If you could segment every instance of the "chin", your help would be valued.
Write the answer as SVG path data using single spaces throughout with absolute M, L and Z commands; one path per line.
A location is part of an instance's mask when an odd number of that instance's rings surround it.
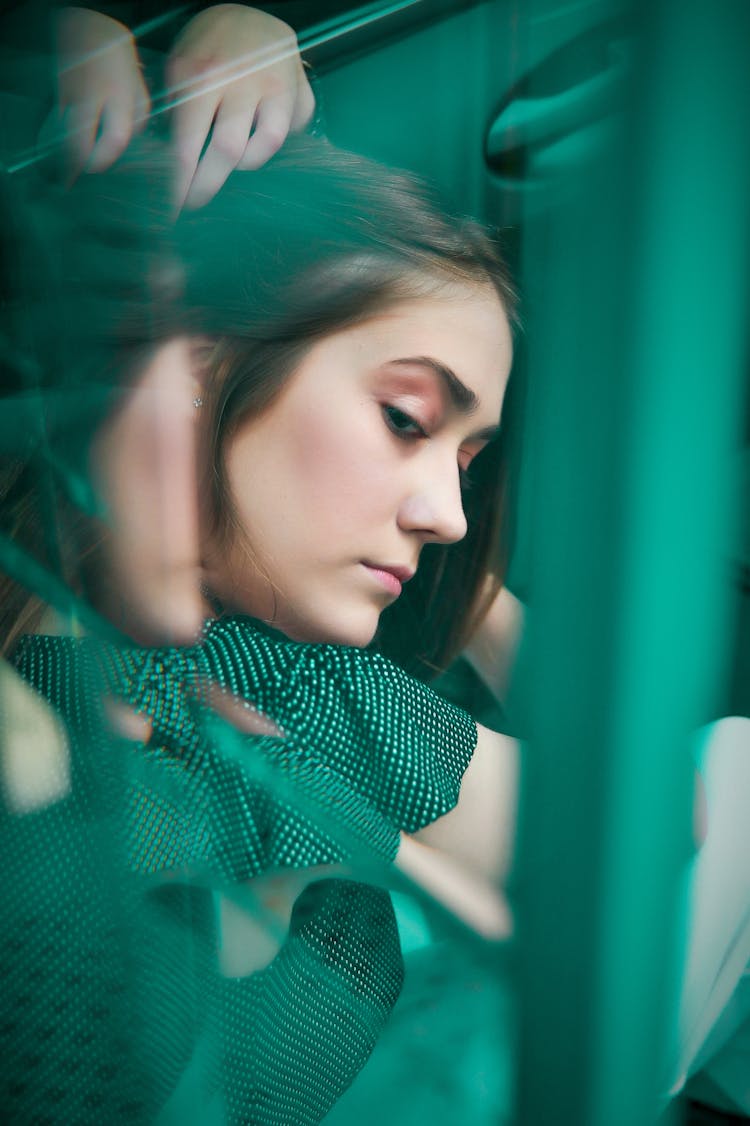
M 350 629 L 341 631 L 337 636 L 330 639 L 329 643 L 358 648 L 365 648 L 371 643 L 375 635 L 377 627 L 377 622 L 374 627 L 357 631 Z
M 346 617 L 339 608 L 338 614 L 332 614 L 324 621 L 313 620 L 301 621 L 289 628 L 280 627 L 285 634 L 294 640 L 310 643 L 339 645 L 359 648 L 363 648 L 370 644 L 374 637 L 378 626 L 379 612 L 353 612 Z

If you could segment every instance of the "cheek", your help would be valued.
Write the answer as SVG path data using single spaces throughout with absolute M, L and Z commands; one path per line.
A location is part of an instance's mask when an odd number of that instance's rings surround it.
M 228 455 L 227 468 L 238 515 L 257 554 L 283 565 L 312 552 L 320 560 L 339 554 L 351 530 L 359 533 L 391 521 L 397 500 L 394 451 L 389 436 L 372 401 L 358 400 L 332 404 L 319 396 L 302 399 L 240 435 Z
M 293 429 L 294 438 L 289 447 L 291 455 L 290 473 L 300 489 L 302 503 L 313 505 L 316 516 L 327 522 L 340 522 L 345 515 L 350 521 L 365 516 L 387 503 L 391 492 L 393 461 L 384 427 L 379 421 L 376 410 L 368 401 L 347 413 L 346 419 L 308 412 Z

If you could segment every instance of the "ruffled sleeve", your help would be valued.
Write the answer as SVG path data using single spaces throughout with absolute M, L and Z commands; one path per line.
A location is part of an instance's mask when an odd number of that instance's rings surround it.
M 211 623 L 202 646 L 206 674 L 235 695 L 251 702 L 267 715 L 306 752 L 345 779 L 400 829 L 413 832 L 451 810 L 457 802 L 461 781 L 476 746 L 477 725 L 465 711 L 449 703 L 386 658 L 371 651 L 340 646 L 301 644 L 263 630 L 250 618 L 234 617 Z

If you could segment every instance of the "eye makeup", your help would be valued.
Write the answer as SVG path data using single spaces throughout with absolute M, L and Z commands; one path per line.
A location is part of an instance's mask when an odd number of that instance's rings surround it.
M 448 399 L 451 405 L 458 413 L 468 415 L 473 414 L 479 406 L 479 402 L 476 396 L 456 375 L 451 369 L 444 364 L 430 357 L 421 356 L 410 358 L 398 359 L 391 362 L 401 365 L 412 365 L 432 373 L 437 377 L 442 391 Z
M 415 368 L 410 371 L 400 370 L 390 365 L 386 365 L 376 373 L 375 386 L 375 394 L 382 406 L 408 417 L 429 437 L 444 421 L 446 405 L 436 379 L 423 369 Z
M 409 414 L 394 406 L 385 403 L 381 408 L 389 430 L 401 439 L 416 439 L 429 437 L 427 433 L 420 423 Z

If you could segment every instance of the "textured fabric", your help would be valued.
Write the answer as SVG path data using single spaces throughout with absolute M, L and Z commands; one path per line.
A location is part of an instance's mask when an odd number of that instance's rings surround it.
M 210 624 L 201 645 L 189 650 L 140 651 L 63 638 L 25 637 L 14 656 L 17 667 L 59 710 L 70 730 L 72 789 L 67 798 L 36 814 L 2 815 L 5 898 L 0 921 L 3 992 L 0 1038 L 0 1115 L 5 1122 L 147 1123 L 159 1118 L 198 1056 L 201 1070 L 180 1122 L 208 1122 L 207 1106 L 221 1107 L 221 1121 L 277 1126 L 306 1126 L 319 1122 L 360 1070 L 376 1043 L 400 990 L 403 968 L 393 910 L 385 891 L 348 880 L 319 880 L 296 903 L 288 938 L 267 968 L 249 978 L 225 978 L 216 967 L 217 936 L 210 893 L 185 881 L 187 875 L 219 886 L 286 865 L 299 867 L 358 855 L 393 856 L 399 828 L 423 825 L 452 806 L 477 736 L 473 721 L 376 655 L 353 650 L 298 645 L 260 629 L 246 618 Z M 279 724 L 283 738 L 240 736 L 202 707 L 211 683 L 251 700 Z M 147 748 L 107 737 L 102 704 L 105 695 L 118 695 L 151 716 L 155 728 Z
M 13 896 L 0 913 L 0 964 L 2 968 L 2 1021 L 0 1025 L 0 1119 L 5 1123 L 153 1123 L 176 1087 L 198 1041 L 209 1044 L 200 1086 L 204 1101 L 194 1099 L 179 1120 L 185 1126 L 204 1123 L 204 1107 L 218 1094 L 225 1106 L 225 1122 L 288 1126 L 318 1123 L 365 1063 L 399 993 L 403 971 L 396 927 L 389 896 L 378 888 L 334 879 L 310 886 L 297 903 L 289 937 L 276 958 L 263 972 L 247 979 L 227 979 L 216 971 L 213 914 L 209 895 L 183 884 L 155 887 L 118 864 L 116 819 L 92 816 L 71 799 L 40 814 L 15 818 L 2 825 L 5 890 Z
M 152 781 L 136 790 L 133 845 L 137 868 L 154 871 L 162 867 L 209 867 L 225 876 L 244 879 L 275 867 L 299 867 L 341 861 L 366 852 L 390 861 L 396 854 L 399 828 L 413 833 L 455 806 L 461 780 L 476 745 L 476 724 L 464 711 L 448 703 L 379 654 L 344 647 L 300 644 L 260 628 L 251 619 L 236 617 L 209 623 L 201 645 L 191 649 L 141 650 L 57 637 L 25 638 L 14 655 L 18 669 L 64 713 L 73 708 L 78 726 L 87 720 L 80 712 L 80 670 L 96 665 L 101 686 L 151 717 L 154 731 L 139 765 L 159 765 L 160 788 Z M 264 712 L 283 731 L 283 738 L 240 736 L 199 707 L 212 683 Z M 201 801 L 183 801 L 185 787 L 201 790 Z M 168 780 L 176 794 L 171 799 L 165 788 Z
M 3 867 L 3 900 L 0 909 L 0 1120 L 9 1123 L 150 1123 L 192 1053 L 193 1041 L 212 1003 L 213 913 L 205 894 L 181 884 L 161 888 L 132 874 L 127 867 L 123 820 L 116 810 L 122 791 L 122 762 L 117 748 L 97 741 L 91 760 L 98 768 L 95 776 L 81 779 L 82 756 L 77 756 L 72 789 L 68 797 L 48 808 L 15 816 L 0 812 Z
M 240 983 L 223 979 L 221 1026 L 223 1053 L 222 1089 L 231 1121 L 271 1122 L 286 1126 L 318 1121 L 344 1091 L 371 1052 L 400 991 L 404 977 L 393 906 L 387 893 L 350 880 L 327 880 L 310 885 L 296 902 L 287 942 L 269 968 Z M 252 1070 L 246 1064 L 248 1035 L 252 1035 Z
M 379 653 L 333 645 L 306 645 L 260 629 L 251 619 L 236 617 L 209 623 L 201 650 L 207 676 L 269 715 L 291 738 L 306 745 L 307 751 L 350 782 L 400 828 L 413 833 L 457 804 L 460 782 L 477 742 L 476 724 L 465 711 L 448 703 Z

